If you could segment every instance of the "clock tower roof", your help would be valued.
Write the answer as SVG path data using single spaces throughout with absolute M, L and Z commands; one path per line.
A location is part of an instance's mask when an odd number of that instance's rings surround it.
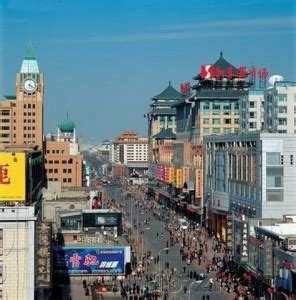
M 39 70 L 37 61 L 35 53 L 33 49 L 32 45 L 29 45 L 28 49 L 25 56 L 24 57 L 21 68 L 20 73 L 39 73 Z

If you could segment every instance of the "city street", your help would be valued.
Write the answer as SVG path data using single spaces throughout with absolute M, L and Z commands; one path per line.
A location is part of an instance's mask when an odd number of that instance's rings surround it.
M 160 271 L 164 271 L 164 274 L 168 274 L 171 267 L 177 268 L 174 277 L 175 281 L 174 286 L 169 287 L 169 299 L 178 299 L 185 297 L 184 292 L 184 286 L 187 290 L 186 296 L 190 299 L 203 299 L 203 296 L 210 295 L 210 299 L 226 299 L 225 296 L 213 288 L 213 290 L 209 292 L 208 282 L 209 278 L 215 274 L 207 274 L 205 269 L 199 269 L 191 263 L 189 267 L 186 261 L 183 261 L 180 252 L 180 244 L 176 244 L 173 246 L 169 246 L 169 252 L 167 255 L 165 249 L 170 238 L 168 233 L 165 229 L 165 223 L 153 218 L 153 214 L 152 210 L 147 213 L 140 212 L 140 208 L 135 205 L 134 204 L 133 200 L 128 200 L 124 198 L 120 191 L 120 188 L 114 187 L 110 187 L 109 192 L 110 198 L 116 199 L 123 207 L 126 217 L 124 221 L 130 223 L 131 219 L 136 221 L 137 224 L 142 224 L 137 229 L 133 229 L 140 239 L 140 232 L 143 231 L 143 244 L 144 252 L 150 250 L 153 257 L 160 256 Z M 190 271 L 205 275 L 205 279 L 201 283 L 191 279 L 188 275 Z M 148 273 L 158 274 L 158 265 L 152 262 L 148 268 Z M 148 219 L 149 217 L 151 221 L 149 225 L 144 224 L 144 221 Z M 169 268 L 165 269 L 165 263 L 169 263 Z M 183 273 L 183 268 L 185 268 L 185 273 Z M 167 288 L 164 285 L 164 290 Z

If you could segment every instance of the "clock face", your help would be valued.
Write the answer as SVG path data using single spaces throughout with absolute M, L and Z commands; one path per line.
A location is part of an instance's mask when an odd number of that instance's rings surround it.
M 32 79 L 26 79 L 24 82 L 23 86 L 24 86 L 25 91 L 31 93 L 35 91 L 37 86 L 36 81 Z

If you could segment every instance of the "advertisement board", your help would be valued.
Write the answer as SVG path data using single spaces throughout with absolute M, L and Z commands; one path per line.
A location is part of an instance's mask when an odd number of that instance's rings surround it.
M 54 250 L 54 269 L 56 273 L 68 274 L 73 275 L 96 275 L 94 274 L 103 275 L 115 275 L 124 274 L 125 270 L 125 247 L 87 247 L 81 248 L 77 247 L 73 248 L 67 247 L 59 247 Z
M 26 201 L 26 181 L 25 166 L 26 160 L 25 153 L 0 153 L 0 201 Z

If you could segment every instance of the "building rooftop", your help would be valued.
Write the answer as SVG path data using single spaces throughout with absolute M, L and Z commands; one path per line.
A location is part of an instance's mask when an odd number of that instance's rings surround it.
M 276 234 L 281 236 L 283 237 L 288 236 L 292 236 L 290 235 L 296 236 L 296 223 L 276 223 L 276 224 L 269 226 L 260 226 L 260 228 L 270 233 Z
M 23 60 L 21 68 L 20 73 L 39 73 L 39 70 L 37 61 L 32 45 L 30 45 Z
M 59 127 L 60 131 L 64 133 L 68 132 L 69 133 L 73 133 L 75 128 L 75 123 L 71 120 L 67 118 L 67 119 L 61 122 L 58 127 Z
M 149 114 L 158 115 L 175 115 L 176 113 L 176 108 L 170 107 L 166 107 L 160 108 L 162 107 L 156 107 L 158 108 L 153 108 L 150 112 Z
M 170 81 L 168 87 L 159 94 L 153 97 L 152 100 L 180 100 L 182 97 L 180 93 L 174 88 L 171 86 L 171 82 Z
M 152 137 L 156 139 L 156 140 L 167 139 L 176 139 L 176 134 L 172 132 L 172 129 L 170 128 L 164 129 L 166 128 L 162 128 L 160 132 Z

